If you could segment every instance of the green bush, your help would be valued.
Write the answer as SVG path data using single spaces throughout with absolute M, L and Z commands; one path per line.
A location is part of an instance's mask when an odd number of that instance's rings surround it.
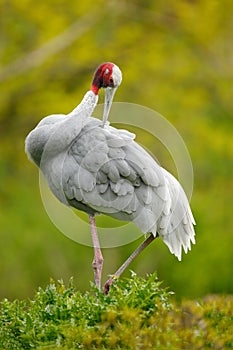
M 73 279 L 66 288 L 61 280 L 57 284 L 52 281 L 44 290 L 40 287 L 33 300 L 11 302 L 6 299 L 1 302 L 1 316 L 0 345 L 1 349 L 93 349 L 220 349 L 233 348 L 233 297 L 210 296 L 201 302 L 187 301 L 183 302 L 178 306 L 172 296 L 173 293 L 161 287 L 161 283 L 157 279 L 155 274 L 149 276 L 145 279 L 139 277 L 132 273 L 132 278 L 124 280 L 119 280 L 112 286 L 109 295 L 104 295 L 92 284 L 91 291 L 83 294 L 74 290 Z
M 31 297 L 38 285 L 45 286 L 50 276 L 68 281 L 70 275 L 79 280 L 79 290 L 86 291 L 89 287 L 88 281 L 92 278 L 91 264 L 93 252 L 90 247 L 75 243 L 60 232 L 49 219 L 41 199 L 38 182 L 38 169 L 28 161 L 24 151 L 24 141 L 26 136 L 44 116 L 55 113 L 68 113 L 79 104 L 85 92 L 89 89 L 95 68 L 102 62 L 110 60 L 118 64 L 123 73 L 123 81 L 114 98 L 115 102 L 135 103 L 159 112 L 174 126 L 182 137 L 190 153 L 194 172 L 194 187 L 191 205 L 196 221 L 197 243 L 181 264 L 175 261 L 164 244 L 157 241 L 143 253 L 143 257 L 135 260 L 131 266 L 140 276 L 157 270 L 160 278 L 175 291 L 177 297 L 196 298 L 211 293 L 224 293 L 233 294 L 232 268 L 233 264 L 233 222 L 232 218 L 233 158 L 232 88 L 233 76 L 232 61 L 233 1 L 189 0 L 144 0 L 95 0 L 75 1 L 57 0 L 36 1 L 32 0 L 1 0 L 0 5 L 1 16 L 0 27 L 0 82 L 0 217 L 1 239 L 0 277 L 1 283 L 0 298 L 19 299 Z M 175 163 L 172 155 L 179 153 L 175 145 L 170 154 L 166 144 L 160 143 L 159 127 L 155 137 L 139 128 L 142 122 L 149 131 L 157 127 L 156 118 L 153 125 L 147 120 L 146 113 L 135 113 L 133 125 L 127 125 L 128 114 L 123 114 L 121 127 L 136 133 L 136 140 L 154 155 L 155 159 L 182 182 L 185 190 L 190 190 Z M 105 266 L 102 274 L 113 273 L 140 243 L 139 240 L 115 249 L 103 249 Z M 82 222 L 75 234 L 90 235 L 90 228 Z M 108 120 L 114 124 L 117 109 L 115 104 Z M 129 225 L 126 234 L 131 235 L 134 231 L 133 225 Z M 102 114 L 96 110 L 94 116 L 101 118 Z M 99 103 L 103 103 L 103 91 L 99 97 Z M 168 132 L 167 141 L 172 136 Z

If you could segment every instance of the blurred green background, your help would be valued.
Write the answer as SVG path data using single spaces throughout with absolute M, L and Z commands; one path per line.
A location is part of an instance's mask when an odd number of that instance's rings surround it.
M 44 286 L 50 278 L 68 280 L 72 275 L 81 291 L 89 288 L 89 281 L 93 279 L 91 264 L 93 256 L 92 248 L 77 244 L 60 233 L 48 218 L 40 197 L 38 181 L 38 169 L 27 160 L 24 151 L 24 138 L 42 117 L 55 113 L 68 113 L 77 105 L 89 87 L 95 68 L 104 61 L 112 61 L 119 65 L 123 72 L 123 83 L 115 97 L 115 101 L 124 101 L 144 105 L 160 112 L 176 127 L 188 147 L 193 163 L 195 182 L 191 205 L 196 220 L 197 243 L 180 264 L 162 242 L 156 241 L 132 264 L 131 269 L 141 275 L 157 270 L 159 278 L 174 291 L 178 297 L 196 297 L 212 293 L 233 293 L 232 269 L 233 265 L 232 199 L 233 149 L 232 135 L 233 129 L 232 113 L 233 107 L 233 52 L 232 48 L 233 18 L 233 6 L 231 0 L 167 1 L 117 1 L 83 1 L 69 2 L 62 0 L 50 0 L 37 2 L 30 0 L 0 0 L 1 15 L 0 28 L 0 55 L 1 59 L 0 80 L 0 226 L 1 233 L 0 272 L 0 297 L 15 298 L 30 297 L 39 286 Z M 104 249 L 104 278 L 113 273 L 140 241 L 112 249 Z M 156 154 L 161 164 L 172 170 L 167 159 L 150 139 L 140 140 Z

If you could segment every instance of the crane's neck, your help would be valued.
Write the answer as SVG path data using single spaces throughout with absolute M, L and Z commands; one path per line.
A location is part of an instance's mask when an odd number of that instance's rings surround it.
M 78 115 L 77 114 L 85 115 L 86 117 L 91 116 L 98 102 L 98 94 L 96 94 L 91 90 L 84 95 L 84 96 L 81 102 L 81 103 L 70 113 Z

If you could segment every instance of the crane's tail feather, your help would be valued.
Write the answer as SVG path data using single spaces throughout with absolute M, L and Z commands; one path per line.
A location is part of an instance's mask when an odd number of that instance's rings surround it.
M 171 253 L 175 255 L 178 259 L 180 261 L 181 261 L 182 255 L 182 247 L 186 255 L 188 253 L 187 252 L 191 250 L 191 243 L 195 245 L 195 233 L 193 225 L 194 225 L 194 222 L 188 221 L 185 225 L 182 221 L 176 228 L 168 230 L 167 229 L 167 233 L 162 235 L 161 236 L 164 242 L 168 247 Z
M 178 181 L 169 173 L 163 169 L 170 196 L 170 210 L 169 214 L 163 213 L 162 220 L 162 227 L 159 223 L 158 227 L 159 227 L 158 233 L 162 238 L 164 242 L 168 247 L 171 253 L 177 257 L 179 261 L 181 261 L 182 255 L 182 247 L 186 254 L 191 248 L 191 243 L 195 245 L 195 233 L 194 229 L 195 221 L 190 208 L 189 203 L 184 191 Z

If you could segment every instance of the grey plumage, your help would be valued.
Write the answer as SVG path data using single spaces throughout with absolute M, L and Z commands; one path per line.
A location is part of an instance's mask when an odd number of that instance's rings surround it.
M 98 213 L 103 213 L 120 220 L 134 222 L 144 234 L 152 232 L 154 236 L 158 234 L 163 240 L 174 255 L 181 261 L 182 246 L 185 252 L 191 249 L 191 242 L 195 243 L 195 235 L 193 226 L 195 222 L 191 212 L 187 198 L 179 182 L 169 173 L 157 164 L 155 160 L 140 146 L 134 141 L 135 135 L 125 130 L 115 129 L 107 123 L 104 128 L 101 121 L 90 116 L 97 102 L 97 97 L 90 91 L 85 96 L 83 101 L 74 111 L 67 115 L 55 115 L 44 118 L 28 136 L 26 140 L 26 152 L 31 160 L 42 170 L 53 193 L 61 202 L 91 214 Z

